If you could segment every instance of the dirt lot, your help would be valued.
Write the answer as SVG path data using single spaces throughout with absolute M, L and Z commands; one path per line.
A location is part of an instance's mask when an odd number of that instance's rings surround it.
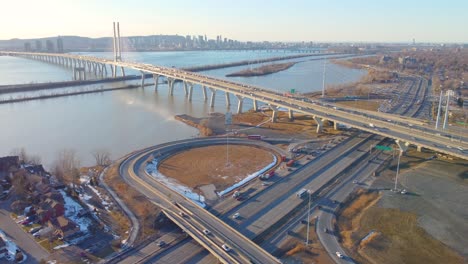
M 218 191 L 226 188 L 246 177 L 248 175 L 265 167 L 273 161 L 273 156 L 269 151 L 254 147 L 248 146 L 230 145 L 228 149 L 225 144 L 220 146 L 213 146 L 196 148 L 179 153 L 163 161 L 158 168 L 160 172 L 166 176 L 176 179 L 183 184 L 192 188 L 198 188 L 204 185 L 213 184 Z M 227 163 L 227 154 L 229 158 Z M 193 162 L 186 162 L 188 160 Z
M 409 192 L 404 195 L 389 191 L 393 188 L 396 164 L 390 164 L 389 169 L 383 172 L 369 188 L 375 192 L 362 194 L 356 199 L 343 211 L 338 223 L 340 228 L 343 244 L 357 261 L 364 263 L 462 263 L 467 260 L 468 252 L 468 238 L 463 234 L 468 234 L 468 211 L 465 203 L 468 199 L 468 161 L 438 159 L 430 160 L 434 153 L 421 153 L 411 150 L 401 160 L 401 172 L 399 177 L 400 189 L 404 188 Z M 362 241 L 371 231 L 377 231 L 368 240 Z

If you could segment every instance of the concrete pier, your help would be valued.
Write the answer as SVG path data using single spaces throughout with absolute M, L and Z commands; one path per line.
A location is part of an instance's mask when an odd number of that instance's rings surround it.
M 204 97 L 204 101 L 207 101 L 207 95 L 206 86 L 202 86 L 203 95 Z
M 317 128 L 316 132 L 319 133 L 321 133 L 323 128 L 323 121 L 320 117 L 316 116 L 313 116 L 313 118 L 316 122 L 317 124 Z
M 295 119 L 294 118 L 293 110 L 289 109 L 288 113 L 289 117 L 290 122 L 291 121 Z
M 236 95 L 236 96 L 238 100 L 238 105 L 237 114 L 238 114 L 242 113 L 243 101 L 244 98 L 242 96 Z
M 155 74 L 153 74 L 154 84 L 154 89 L 156 93 L 158 89 L 159 75 Z
M 167 80 L 169 89 L 169 93 L 172 97 L 173 96 L 174 86 L 175 79 L 168 77 L 167 76 Z
M 226 106 L 229 107 L 231 105 L 229 93 L 227 92 L 225 92 Z
M 211 92 L 211 94 L 210 107 L 214 107 L 215 100 L 216 90 L 212 88 L 210 88 Z
M 145 80 L 145 73 L 143 71 L 139 71 L 141 72 L 141 88 L 144 88 Z
M 192 100 L 193 90 L 193 86 L 195 86 L 191 83 L 189 83 L 188 86 L 189 91 L 188 92 L 188 101 L 191 102 Z
M 276 123 L 277 122 L 278 112 L 278 107 L 273 105 L 270 105 L 271 111 L 272 109 L 272 114 L 271 121 L 272 123 Z

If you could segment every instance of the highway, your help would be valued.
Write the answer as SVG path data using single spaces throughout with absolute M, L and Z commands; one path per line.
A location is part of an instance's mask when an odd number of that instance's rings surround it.
M 145 169 L 146 165 L 146 161 L 152 153 L 157 152 L 177 151 L 188 147 L 192 147 L 216 144 L 225 144 L 225 138 L 209 138 L 205 139 L 184 140 L 160 145 L 137 152 L 124 161 L 120 168 L 120 172 L 125 181 L 136 188 L 151 200 L 163 208 L 165 214 L 178 225 L 182 227 L 188 234 L 224 263 L 246 263 L 250 262 L 259 263 L 280 263 L 279 261 L 247 238 L 202 208 L 178 193 L 173 191 L 160 183 L 146 173 Z M 230 144 L 264 144 L 261 142 L 247 140 L 231 139 Z M 220 247 L 224 244 L 229 246 L 234 250 L 227 252 Z M 201 232 L 205 229 L 211 230 L 211 235 L 206 235 Z M 182 216 L 180 212 L 185 212 Z
M 248 98 L 252 100 L 267 103 L 275 110 L 280 107 L 333 122 L 350 126 L 367 132 L 394 139 L 406 145 L 414 145 L 468 160 L 468 133 L 464 130 L 457 135 L 453 132 L 436 130 L 418 121 L 414 123 L 410 118 L 402 120 L 402 117 L 384 113 L 356 110 L 336 106 L 332 104 L 324 103 L 303 98 L 289 98 L 265 88 L 235 82 L 178 69 L 139 63 L 116 61 L 80 55 L 40 53 L 10 52 L 0 52 L 5 55 L 29 57 L 38 56 L 44 56 L 52 58 L 69 58 L 75 60 L 129 68 L 145 73 L 149 73 L 159 76 L 163 76 L 172 80 L 181 80 L 192 85 L 196 84 L 213 89 L 212 100 L 217 89 L 237 96 L 242 99 Z
M 229 224 L 239 230 L 249 238 L 253 239 L 265 232 L 269 233 L 269 228 L 297 207 L 304 200 L 296 198 L 296 192 L 303 188 L 310 186 L 313 191 L 319 190 L 323 186 L 329 182 L 333 177 L 346 168 L 365 153 L 364 149 L 368 150 L 371 144 L 376 144 L 371 140 L 364 144 L 370 136 L 368 135 L 361 136 L 352 138 L 344 142 L 333 148 L 304 166 L 299 165 L 296 171 L 286 176 L 281 180 L 270 186 L 265 188 L 262 192 L 252 197 L 225 213 L 221 218 Z M 232 219 L 233 213 L 240 213 L 240 219 Z M 232 203 L 240 203 L 232 199 Z

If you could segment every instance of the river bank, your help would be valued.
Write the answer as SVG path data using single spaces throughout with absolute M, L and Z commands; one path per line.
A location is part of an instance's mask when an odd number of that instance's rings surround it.
M 2 100 L 0 100 L 0 104 L 14 103 L 27 101 L 43 99 L 47 99 L 60 97 L 77 95 L 104 92 L 119 90 L 126 89 L 131 89 L 141 87 L 140 85 L 126 85 L 126 86 L 111 88 L 103 88 L 84 91 L 70 92 L 53 94 L 34 96 L 28 97 L 14 98 Z
M 263 59 L 249 60 L 245 60 L 236 62 L 221 64 L 207 65 L 191 67 L 182 68 L 183 70 L 195 72 L 205 71 L 224 68 L 241 66 L 246 65 L 263 63 L 276 61 L 292 59 L 308 57 L 317 56 L 336 55 L 340 55 L 340 53 L 322 53 L 318 54 L 295 55 L 290 56 L 274 57 Z

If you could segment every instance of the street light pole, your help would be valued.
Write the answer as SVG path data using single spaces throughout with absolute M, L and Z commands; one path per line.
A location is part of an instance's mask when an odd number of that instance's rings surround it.
M 436 131 L 438 128 L 440 115 L 441 109 L 442 100 L 443 92 L 442 90 L 440 93 L 440 95 L 438 109 L 437 114 L 435 127 Z
M 401 153 L 402 152 L 398 153 L 397 172 L 396 170 L 395 184 L 394 188 L 395 192 L 397 190 L 397 186 L 398 180 L 399 171 L 400 161 Z
M 306 243 L 306 246 L 308 246 L 309 242 L 309 236 L 310 220 L 310 215 L 311 199 L 311 193 L 309 189 L 307 192 L 309 196 L 308 206 L 308 210 L 307 225 Z

